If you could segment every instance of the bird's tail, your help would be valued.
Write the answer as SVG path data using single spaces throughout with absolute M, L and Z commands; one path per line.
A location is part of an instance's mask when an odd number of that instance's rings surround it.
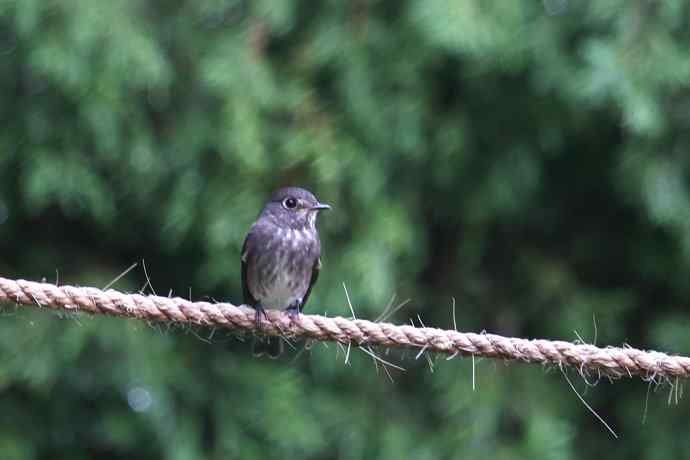
M 252 352 L 254 356 L 259 357 L 266 355 L 273 360 L 277 358 L 284 352 L 284 346 L 282 338 L 275 336 L 255 336 L 252 347 Z

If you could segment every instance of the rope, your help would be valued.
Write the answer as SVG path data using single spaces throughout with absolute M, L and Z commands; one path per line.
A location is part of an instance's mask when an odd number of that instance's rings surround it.
M 404 347 L 456 356 L 474 356 L 562 366 L 573 366 L 582 374 L 592 374 L 615 378 L 635 375 L 647 379 L 661 378 L 686 378 L 690 376 L 690 358 L 631 348 L 601 348 L 593 345 L 556 341 L 512 338 L 491 334 L 464 333 L 451 330 L 373 322 L 365 320 L 302 314 L 292 320 L 285 312 L 269 310 L 262 322 L 261 333 L 336 342 L 347 345 L 395 347 Z M 105 291 L 89 287 L 59 286 L 22 280 L 0 278 L 0 303 L 13 303 L 76 312 L 135 318 L 152 321 L 169 321 L 224 328 L 237 331 L 256 332 L 255 311 L 247 306 L 236 306 L 228 303 L 193 302 L 179 297 L 171 298 L 152 295 L 126 294 L 110 289 Z

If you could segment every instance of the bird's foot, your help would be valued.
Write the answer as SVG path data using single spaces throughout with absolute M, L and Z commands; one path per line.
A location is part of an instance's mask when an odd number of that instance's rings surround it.
M 299 305 L 294 304 L 285 309 L 290 319 L 294 321 L 298 318 L 300 314 L 300 310 Z
M 257 304 L 254 306 L 255 310 L 255 323 L 257 331 L 260 331 L 262 328 L 262 318 L 268 321 L 268 317 L 266 312 L 262 305 L 261 304 Z

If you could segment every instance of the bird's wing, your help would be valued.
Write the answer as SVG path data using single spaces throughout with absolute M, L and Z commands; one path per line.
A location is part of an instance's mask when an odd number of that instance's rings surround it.
M 252 233 L 250 232 L 246 237 L 243 244 L 241 255 L 241 264 L 242 286 L 243 291 L 244 303 L 253 307 L 256 305 L 257 301 L 252 295 L 249 289 L 247 280 L 248 260 L 249 243 Z
M 321 260 L 318 256 L 312 268 L 312 272 L 309 286 L 304 296 L 303 297 L 302 302 L 300 306 L 300 313 L 305 305 L 308 299 L 312 289 L 318 278 L 320 272 L 321 266 Z

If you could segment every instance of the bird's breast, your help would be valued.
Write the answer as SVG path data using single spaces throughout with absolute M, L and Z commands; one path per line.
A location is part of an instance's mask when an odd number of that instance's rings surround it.
M 249 288 L 253 296 L 263 304 L 264 308 L 283 309 L 302 299 L 308 290 L 315 261 L 319 256 L 319 244 L 316 235 L 308 230 L 276 229 L 270 236 L 262 238 L 253 249 L 250 255 L 249 266 Z

